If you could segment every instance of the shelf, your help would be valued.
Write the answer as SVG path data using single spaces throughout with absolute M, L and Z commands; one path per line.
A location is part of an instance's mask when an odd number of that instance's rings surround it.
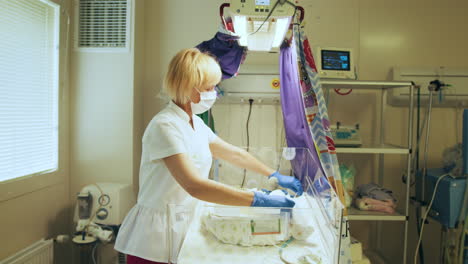
M 348 220 L 353 221 L 406 221 L 406 216 L 402 215 L 398 213 L 392 214 L 388 214 L 379 212 L 369 211 L 362 211 L 352 207 L 348 209 Z
M 365 145 L 361 147 L 337 147 L 336 150 L 337 153 L 346 153 L 367 154 L 409 154 L 410 152 L 408 148 L 385 144 L 387 145 Z
M 384 90 L 382 89 L 402 88 L 411 86 L 413 82 L 405 81 L 376 81 L 354 80 L 328 80 L 322 79 L 321 83 L 324 88 L 339 89 L 377 89 Z

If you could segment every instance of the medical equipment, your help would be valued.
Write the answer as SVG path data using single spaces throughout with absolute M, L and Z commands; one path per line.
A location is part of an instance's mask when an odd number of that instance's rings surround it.
M 414 256 L 414 264 L 417 264 L 417 261 L 419 249 L 420 246 L 422 241 L 424 228 L 426 223 L 425 222 L 427 218 L 432 206 L 436 196 L 439 184 L 444 178 L 449 176 L 448 174 L 444 174 L 438 178 L 435 184 L 434 191 L 426 211 L 422 219 L 421 224 L 418 242 L 417 243 Z
M 94 183 L 84 187 L 77 195 L 74 217 L 74 221 L 76 225 L 75 232 L 72 242 L 78 247 L 79 259 L 78 263 L 96 263 L 99 242 L 105 244 L 111 242 L 117 233 L 119 227 L 130 208 L 134 205 L 135 201 L 131 184 L 107 183 Z M 124 257 L 119 253 L 119 259 Z
M 426 128 L 423 165 L 421 172 L 416 179 L 416 198 L 420 201 L 428 202 L 426 192 L 427 183 L 426 182 L 428 154 L 429 140 L 430 131 L 431 117 L 433 102 L 434 93 L 440 92 L 442 88 L 448 86 L 448 85 L 436 79 L 429 82 L 428 86 L 429 96 L 426 119 L 423 125 L 422 129 L 418 130 L 416 149 L 417 149 L 415 159 L 419 156 L 420 139 L 422 135 L 424 128 Z M 468 131 L 467 129 L 463 131 Z M 432 194 L 432 192 L 429 193 Z
M 249 99 L 253 99 L 255 104 L 279 104 L 280 100 L 280 96 L 279 89 L 274 89 L 270 86 L 272 81 L 278 78 L 279 74 L 253 74 L 249 73 L 243 74 L 242 71 L 239 75 L 233 78 L 222 81 L 220 85 L 224 92 L 224 96 L 220 98 L 219 103 L 235 103 L 248 104 L 250 103 Z
M 448 228 L 455 228 L 463 208 L 463 200 L 467 182 L 466 178 L 445 177 L 439 184 L 437 192 L 431 209 L 429 215 L 432 219 L 436 220 L 444 226 Z M 426 195 L 424 198 L 425 202 L 429 203 L 431 199 L 431 194 L 433 194 L 435 190 L 435 184 L 439 178 L 448 173 L 443 169 L 428 169 L 426 179 Z
M 307 248 L 311 251 L 306 255 L 312 254 L 322 261 L 320 262 L 303 262 L 307 263 L 316 263 L 333 264 L 338 263 L 339 235 L 339 229 L 333 230 L 320 210 L 319 202 L 313 198 L 310 201 L 312 207 L 292 209 L 268 208 L 224 207 L 200 204 L 195 211 L 195 215 L 190 225 L 187 229 L 187 234 L 180 248 L 180 252 L 174 262 L 179 264 L 196 263 L 212 264 L 229 263 L 281 263 L 282 251 L 279 245 L 287 243 L 287 251 Z M 289 226 L 297 217 L 304 219 L 299 223 L 312 226 L 305 231 L 306 235 L 300 240 L 293 238 L 288 240 L 296 225 Z M 218 217 L 215 222 L 211 217 L 214 212 L 218 213 L 225 210 L 235 211 L 230 214 L 235 215 L 236 221 L 232 218 L 228 221 L 220 222 Z M 253 223 L 257 229 L 250 229 Z M 273 221 L 277 226 L 271 226 Z M 224 231 L 220 230 L 224 225 Z M 300 237 L 299 231 L 296 236 Z M 177 225 L 177 222 L 170 224 Z M 172 228 L 171 232 L 175 233 Z
M 359 131 L 359 124 L 357 124 L 353 127 L 349 126 L 341 126 L 339 121 L 336 125 L 331 127 L 331 132 L 333 137 L 335 141 L 335 146 L 338 147 L 358 147 L 362 145 L 362 142 L 361 137 Z
M 466 107 L 468 104 L 468 89 L 466 88 L 468 84 L 468 68 L 439 66 L 435 67 L 428 67 L 421 66 L 417 67 L 393 67 L 393 80 L 408 80 L 412 81 L 417 85 L 425 88 L 431 81 L 438 80 L 444 84 L 438 91 L 434 90 L 434 97 L 433 107 Z M 398 88 L 390 91 L 388 98 L 388 102 L 392 105 L 397 106 L 401 106 L 408 103 L 408 92 L 402 89 Z M 430 90 L 428 89 L 421 89 L 420 94 L 420 104 L 425 106 L 429 104 Z
M 240 37 L 238 41 L 240 46 L 245 46 L 252 51 L 269 51 L 273 48 L 279 48 L 285 36 L 291 22 L 292 16 L 294 16 L 296 8 L 295 4 L 287 0 L 231 0 L 231 4 L 222 4 L 220 14 L 225 27 L 233 32 Z M 223 17 L 223 8 L 230 5 L 230 14 L 232 21 Z
M 462 171 L 459 167 L 456 174 L 451 172 L 453 168 L 427 169 L 427 142 L 426 143 L 423 170 L 416 175 L 416 197 L 417 201 L 423 204 L 428 204 L 427 209 L 426 207 L 418 208 L 417 214 L 421 208 L 425 209 L 422 219 L 417 221 L 418 225 L 419 238 L 414 257 L 414 263 L 416 263 L 418 254 L 423 254 L 418 250 L 422 239 L 425 222 L 429 216 L 443 225 L 443 234 L 448 237 L 443 240 L 442 244 L 444 261 L 447 259 L 452 260 L 456 258 L 459 264 L 462 261 L 464 252 L 464 243 L 466 228 L 468 197 L 468 186 L 466 176 L 466 166 L 468 158 L 465 151 L 463 151 L 462 161 L 464 166 Z M 438 80 L 434 80 L 429 83 L 429 100 L 428 113 L 426 127 L 429 128 L 433 94 L 446 85 Z M 468 110 L 465 110 L 463 124 L 463 143 L 461 149 L 466 149 L 468 142 Z M 429 132 L 427 129 L 426 142 L 428 141 L 429 136 Z M 449 164 L 446 160 L 444 164 Z
M 83 243 L 98 239 L 103 242 L 109 242 L 113 239 L 114 233 L 114 228 L 122 223 L 123 219 L 131 207 L 135 203 L 132 186 L 127 184 L 109 183 L 96 183 L 84 187 L 77 195 L 77 201 L 75 209 L 74 221 L 76 222 L 76 229 L 77 233 L 73 240 L 76 244 Z
M 270 17 L 281 17 L 290 16 L 294 15 L 294 4 L 289 1 L 283 0 L 231 0 L 231 9 L 236 13 L 247 16 L 252 16 L 263 17 L 271 13 Z
M 316 50 L 316 57 L 317 69 L 319 74 L 321 78 L 344 79 L 356 79 L 354 55 L 353 49 L 347 48 L 320 47 L 319 47 Z
M 82 210 L 91 212 L 97 216 L 93 219 L 97 224 L 108 225 L 119 225 L 131 207 L 135 202 L 135 201 L 131 184 L 107 183 L 94 183 L 96 184 L 91 184 L 83 188 L 78 194 L 78 202 L 75 215 L 75 220 L 79 219 L 80 220 L 88 219 L 91 217 L 79 217 L 83 214 Z M 90 197 L 85 200 L 86 205 L 83 204 L 83 197 Z
M 433 205 L 428 215 L 439 222 L 444 226 L 448 228 L 454 228 L 463 221 L 466 215 L 466 206 L 468 194 L 466 193 L 467 187 L 466 169 L 468 158 L 465 151 L 462 158 L 464 169 L 462 175 L 453 174 L 445 168 L 435 169 L 428 169 L 426 174 L 425 187 L 424 185 L 425 193 L 421 200 L 429 203 L 430 199 L 429 195 L 436 191 L 435 188 L 435 182 L 444 175 L 448 174 L 452 177 L 446 177 L 440 183 L 437 190 L 438 194 L 434 197 Z M 468 110 L 465 110 L 464 119 L 464 133 L 462 148 L 466 148 L 468 144 Z M 420 197 L 423 194 L 418 193 Z M 418 187 L 417 191 L 421 189 Z
M 262 210 L 262 213 L 257 213 L 254 210 L 246 212 L 242 212 L 237 208 L 217 206 L 209 208 L 202 217 L 202 227 L 217 238 L 217 240 L 225 244 L 245 246 L 271 246 L 283 243 L 291 237 L 291 231 L 292 225 L 290 212 L 282 211 L 277 209 L 271 210 Z
M 289 260 L 308 259 L 309 262 L 290 262 L 294 263 L 338 263 L 342 214 L 343 207 L 338 197 L 328 182 L 313 178 L 308 175 L 312 157 L 309 150 L 301 148 L 286 148 L 279 151 L 271 148 L 251 148 L 250 152 L 263 162 L 283 172 L 293 172 L 294 176 L 306 182 L 303 196 L 295 198 L 296 204 L 295 208 L 274 208 L 230 207 L 199 202 L 195 210 L 185 206 L 175 205 L 169 205 L 169 238 L 171 261 L 178 264 L 191 263 L 244 263 L 263 264 L 285 263 L 282 259 Z M 243 170 L 223 161 L 219 162 L 220 181 L 240 188 L 240 181 L 243 177 Z M 248 174 L 246 181 L 257 184 L 254 188 L 263 189 L 268 182 L 265 176 Z M 262 243 L 266 246 L 253 246 Z

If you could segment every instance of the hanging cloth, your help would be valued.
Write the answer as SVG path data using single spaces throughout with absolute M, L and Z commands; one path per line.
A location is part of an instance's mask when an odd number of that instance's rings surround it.
M 295 43 L 291 45 L 280 48 L 280 79 L 281 87 L 280 92 L 284 126 L 286 138 L 287 146 L 293 148 L 305 148 L 311 150 L 312 161 L 309 165 L 306 172 L 298 171 L 304 169 L 304 166 L 297 166 L 292 163 L 296 177 L 300 180 L 304 187 L 308 186 L 304 175 L 310 175 L 312 182 L 317 175 L 324 175 L 321 167 L 319 158 L 315 149 L 314 143 L 306 120 L 303 103 L 298 71 L 297 57 Z
M 246 53 L 246 49 L 238 44 L 237 40 L 239 37 L 220 32 L 217 32 L 215 36 L 211 39 L 203 42 L 196 46 L 200 51 L 209 53 L 211 55 L 217 58 L 218 62 L 220 65 L 222 72 L 222 79 L 228 79 L 232 77 L 237 75 L 239 69 L 241 64 L 245 58 Z
M 225 33 L 221 32 L 217 32 L 215 36 L 211 39 L 203 42 L 196 46 L 200 51 L 208 53 L 216 58 L 221 68 L 222 74 L 222 79 L 228 79 L 232 77 L 237 75 L 239 69 L 241 64 L 244 60 L 246 55 L 246 50 L 239 45 L 237 41 L 238 37 Z M 215 130 L 214 120 L 211 111 L 204 112 L 206 113 L 198 115 L 214 132 Z
M 336 192 L 342 205 L 345 204 L 344 192 L 340 170 L 334 142 L 331 133 L 327 107 L 320 80 L 311 50 L 309 42 L 306 36 L 302 25 L 296 23 L 293 26 L 293 33 L 297 56 L 298 56 L 299 74 L 299 78 L 301 85 L 304 110 L 308 125 L 320 159 L 320 163 L 327 179 L 333 185 Z M 339 263 L 351 263 L 349 227 L 347 216 L 346 208 L 342 207 L 344 214 L 341 223 L 340 250 L 339 255 Z
M 317 71 L 309 43 L 302 26 L 296 23 L 293 27 L 293 33 L 299 68 L 299 77 L 300 81 L 305 115 L 314 142 L 319 153 L 321 166 L 325 175 L 332 185 L 340 198 L 341 201 L 344 205 L 344 194 L 338 160 L 336 153 L 335 144 L 330 131 L 330 123 L 325 98 L 323 94 L 321 82 Z

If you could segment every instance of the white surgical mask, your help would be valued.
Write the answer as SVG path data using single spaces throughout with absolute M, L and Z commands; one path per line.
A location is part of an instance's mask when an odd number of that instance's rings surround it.
M 193 114 L 201 114 L 207 111 L 212 107 L 215 102 L 217 97 L 217 93 L 215 89 L 211 91 L 205 92 L 199 92 L 200 94 L 200 102 L 196 103 L 191 102 L 191 105 Z

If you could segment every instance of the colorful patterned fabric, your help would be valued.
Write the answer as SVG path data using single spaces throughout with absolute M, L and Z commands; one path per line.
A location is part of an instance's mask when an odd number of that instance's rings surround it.
M 304 148 L 309 149 L 313 159 L 307 167 L 301 166 L 305 163 L 301 160 L 295 159 L 292 165 L 296 176 L 301 182 L 304 188 L 308 185 L 307 179 L 305 179 L 304 175 L 315 178 L 319 178 L 325 174 L 320 165 L 320 160 L 315 148 L 313 139 L 310 135 L 310 132 L 304 110 L 298 70 L 297 56 L 294 42 L 291 46 L 285 46 L 281 48 L 280 57 L 280 80 L 281 86 L 280 93 L 286 139 L 288 147 L 293 148 Z M 301 164 L 295 164 L 296 161 Z M 308 157 L 304 157 L 306 160 Z
M 297 24 L 293 26 L 293 33 L 298 59 L 299 76 L 305 113 L 308 125 L 314 142 L 320 154 L 320 164 L 326 176 L 334 187 L 342 202 L 344 203 L 344 199 L 341 181 L 341 176 L 334 141 L 331 134 L 327 107 L 321 84 L 309 43 L 302 26 Z
M 302 25 L 295 24 L 293 27 L 293 34 L 299 61 L 299 71 L 305 111 L 310 130 L 320 156 L 321 165 L 326 176 L 334 187 L 342 203 L 345 204 L 344 195 L 344 191 L 334 141 L 331 134 L 327 107 L 320 80 L 309 43 L 304 31 Z M 351 263 L 350 244 L 350 240 L 347 221 L 347 217 L 341 222 L 343 232 L 341 238 L 340 259 L 340 263 Z

